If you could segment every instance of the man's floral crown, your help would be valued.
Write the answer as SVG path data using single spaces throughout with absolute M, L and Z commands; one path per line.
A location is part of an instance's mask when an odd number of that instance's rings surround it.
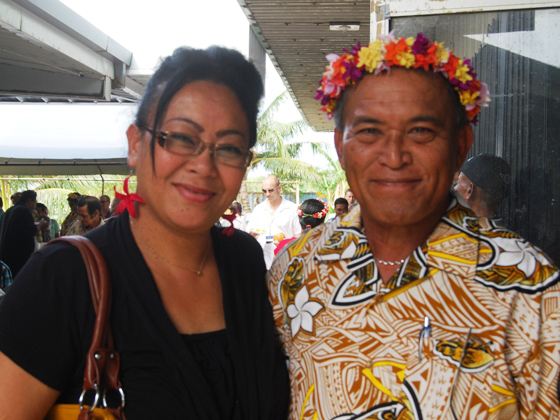
M 376 75 L 388 71 L 394 66 L 409 68 L 422 68 L 426 71 L 440 72 L 454 87 L 459 94 L 461 103 L 465 107 L 468 120 L 475 125 L 482 107 L 486 107 L 490 100 L 488 88 L 486 84 L 476 79 L 476 74 L 468 59 L 463 60 L 455 56 L 453 52 L 443 47 L 443 43 L 432 42 L 421 33 L 415 38 L 395 37 L 392 31 L 389 35 L 384 36 L 362 48 L 359 42 L 349 50 L 344 49 L 343 55 L 331 54 L 325 56 L 330 63 L 320 82 L 315 99 L 320 100 L 323 106 L 321 110 L 327 114 L 328 119 L 332 118 L 337 101 L 340 97 L 343 90 L 354 84 L 366 74 L 371 73 Z
M 298 215 L 301 217 L 312 217 L 318 219 L 325 218 L 328 212 L 328 207 L 326 203 L 322 200 L 318 199 L 323 205 L 323 209 L 319 212 L 312 214 L 303 213 L 301 209 L 301 203 L 298 209 Z

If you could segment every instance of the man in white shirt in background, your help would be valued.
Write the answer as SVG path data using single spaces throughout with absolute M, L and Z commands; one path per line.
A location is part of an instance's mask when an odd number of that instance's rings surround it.
M 296 204 L 281 197 L 280 193 L 281 189 L 280 183 L 277 177 L 273 175 L 269 175 L 263 181 L 263 192 L 268 199 L 255 207 L 248 223 L 247 227 L 247 231 L 255 237 L 262 246 L 267 269 L 271 266 L 274 255 L 274 249 L 279 242 L 286 238 L 298 237 L 302 232 L 297 211 L 298 209 Z

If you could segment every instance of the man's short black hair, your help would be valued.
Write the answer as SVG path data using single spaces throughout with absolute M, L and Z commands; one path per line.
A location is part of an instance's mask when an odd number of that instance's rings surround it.
M 43 212 L 47 210 L 46 204 L 45 206 L 43 203 L 37 203 L 36 208 L 36 209 L 41 211 Z
M 27 190 L 23 192 L 22 192 L 16 204 L 17 205 L 27 205 L 27 203 L 31 200 L 36 200 L 37 194 L 35 191 L 31 190 Z
M 79 200 L 78 201 L 78 208 L 85 206 L 87 206 L 87 210 L 89 215 L 93 217 L 95 213 L 96 209 L 99 213 L 100 216 L 102 211 L 102 206 L 98 198 L 97 197 L 89 196 L 81 196 Z
M 349 205 L 349 204 L 347 200 L 345 198 L 341 197 L 339 198 L 337 198 L 334 202 L 334 206 L 341 204 L 344 204 L 347 208 Z

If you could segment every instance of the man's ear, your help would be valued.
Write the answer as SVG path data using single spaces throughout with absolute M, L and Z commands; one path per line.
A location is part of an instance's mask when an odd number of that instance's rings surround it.
M 343 148 L 344 138 L 343 132 L 342 132 L 337 128 L 335 128 L 334 133 L 335 146 L 341 167 L 344 171 L 345 170 L 344 159 L 344 152 Z
M 127 163 L 130 168 L 136 168 L 138 158 L 140 154 L 142 146 L 142 131 L 135 124 L 131 124 L 126 132 L 128 141 L 128 150 Z
M 474 140 L 474 136 L 471 124 L 467 124 L 467 125 L 460 129 L 456 137 L 456 166 L 455 171 L 459 171 L 463 164 L 472 145 Z

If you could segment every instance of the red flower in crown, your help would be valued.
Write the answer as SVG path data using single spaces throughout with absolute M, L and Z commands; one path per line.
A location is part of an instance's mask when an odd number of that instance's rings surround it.
M 125 194 L 119 193 L 114 187 L 115 198 L 121 201 L 118 206 L 117 210 L 117 214 L 121 214 L 126 209 L 133 218 L 137 218 L 134 203 L 136 201 L 145 204 L 145 201 L 137 194 L 133 193 L 131 194 L 129 193 L 128 184 L 130 176 L 128 176 L 124 181 L 123 189 Z
M 233 225 L 233 221 L 235 220 L 236 216 L 236 211 L 232 211 L 232 213 L 230 214 L 223 214 L 222 216 L 225 220 L 229 221 L 231 225 L 223 230 L 222 233 L 224 235 L 230 236 L 234 234 L 235 229 Z

